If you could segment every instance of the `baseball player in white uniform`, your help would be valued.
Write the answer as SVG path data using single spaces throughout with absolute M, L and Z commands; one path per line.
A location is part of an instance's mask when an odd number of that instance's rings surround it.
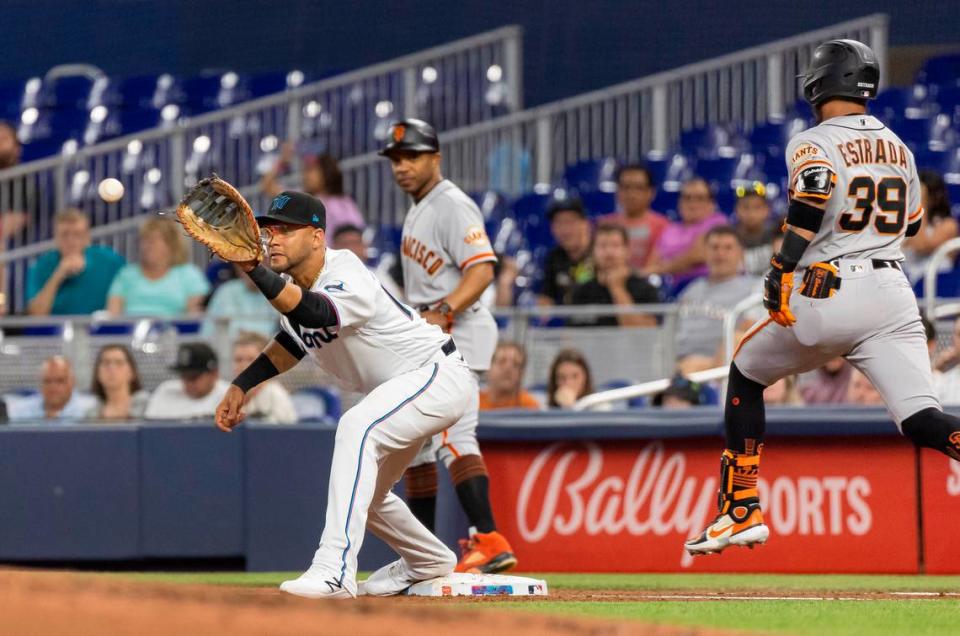
M 357 596 L 357 555 L 368 528 L 400 554 L 400 560 L 375 572 L 365 584 L 366 594 L 383 595 L 399 593 L 414 582 L 452 573 L 457 557 L 412 514 L 407 505 L 390 491 L 425 441 L 465 415 L 476 382 L 451 337 L 388 294 L 364 264 L 351 251 L 327 249 L 325 238 L 325 209 L 320 201 L 302 192 L 284 192 L 274 198 L 268 215 L 257 218 L 269 240 L 269 266 L 252 262 L 240 264 L 264 295 L 282 315 L 280 333 L 234 381 L 216 412 L 216 426 L 228 432 L 242 420 L 245 394 L 256 385 L 295 366 L 306 355 L 335 378 L 344 389 L 367 395 L 341 417 L 338 425 L 330 475 L 325 527 L 310 568 L 302 575 L 279 586 L 284 592 L 312 598 L 348 598 Z
M 765 425 L 763 389 L 783 377 L 817 368 L 839 354 L 865 374 L 882 395 L 900 430 L 918 446 L 933 448 L 960 460 L 960 420 L 943 413 L 934 391 L 924 331 L 914 294 L 902 270 L 901 241 L 919 230 L 924 212 L 920 203 L 920 185 L 913 155 L 899 137 L 866 112 L 866 102 L 876 96 L 880 73 L 876 55 L 864 44 L 851 40 L 834 40 L 818 46 L 804 77 L 804 96 L 815 109 L 818 125 L 797 135 L 788 145 L 785 155 L 791 174 L 787 230 L 781 250 L 771 260 L 772 268 L 765 278 L 764 304 L 771 315 L 751 328 L 740 342 L 731 365 L 725 408 L 726 447 L 722 455 L 718 515 L 710 525 L 684 545 L 690 554 L 718 553 L 730 545 L 753 546 L 769 538 L 758 498 L 757 483 Z M 797 296 L 791 297 L 795 275 L 802 277 Z
M 387 145 L 379 152 L 390 159 L 396 182 L 414 201 L 404 220 L 401 242 L 401 261 L 405 298 L 420 310 L 424 319 L 452 333 L 468 365 L 478 375 L 488 370 L 499 332 L 490 312 L 477 301 L 493 280 L 496 257 L 484 227 L 483 216 L 474 202 L 459 188 L 441 175 L 439 145 L 435 129 L 422 120 L 408 119 L 392 125 Z M 460 541 L 463 554 L 456 571 L 502 572 L 516 566 L 517 560 L 509 543 L 496 529 L 488 493 L 489 480 L 476 437 L 479 406 L 479 385 L 475 378 L 465 415 L 425 447 L 406 473 L 407 500 L 412 510 L 427 527 L 433 528 L 437 487 L 436 457 L 440 458 L 449 470 L 461 504 L 471 525 L 469 539 Z

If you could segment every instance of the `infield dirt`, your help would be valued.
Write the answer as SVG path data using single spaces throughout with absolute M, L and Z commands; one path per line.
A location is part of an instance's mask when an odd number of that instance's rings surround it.
M 525 636 L 570 635 L 608 636 L 634 634 L 658 636 L 713 636 L 735 632 L 697 628 L 646 624 L 634 621 L 603 621 L 480 608 L 485 599 L 421 599 L 407 598 L 373 599 L 362 598 L 355 601 L 314 601 L 287 596 L 273 589 L 148 583 L 71 572 L 0 570 L 0 633 L 18 636 L 133 636 L 163 636 L 201 634 L 208 636 L 301 636 L 309 634 L 360 636 L 367 634 L 415 634 L 419 636 L 465 636 L 521 634 Z M 585 600 L 599 598 L 588 592 L 564 592 L 554 599 Z M 609 600 L 625 600 L 636 595 L 626 592 Z

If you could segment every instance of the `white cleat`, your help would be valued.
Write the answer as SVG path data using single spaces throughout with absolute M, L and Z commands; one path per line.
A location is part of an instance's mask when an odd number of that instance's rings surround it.
M 314 599 L 351 599 L 355 596 L 332 575 L 312 566 L 306 572 L 296 579 L 284 581 L 278 588 L 282 591 L 297 596 Z
M 769 536 L 769 530 L 763 521 L 762 512 L 758 503 L 735 506 L 729 513 L 718 515 L 711 524 L 697 536 L 687 541 L 684 547 L 690 555 L 718 554 L 731 545 L 752 548 L 756 545 L 765 543 Z
M 369 578 L 358 584 L 358 595 L 381 596 L 390 596 L 404 593 L 408 588 L 417 583 L 448 575 L 453 572 L 456 563 L 455 558 L 450 562 L 441 564 L 431 568 L 427 568 L 414 573 L 409 570 L 405 561 L 401 559 L 382 567 L 371 574 Z

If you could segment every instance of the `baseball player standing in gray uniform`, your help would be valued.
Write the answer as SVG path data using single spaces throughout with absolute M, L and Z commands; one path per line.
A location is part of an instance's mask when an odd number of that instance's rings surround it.
M 932 448 L 960 461 L 960 419 L 943 413 L 932 385 L 931 368 L 917 303 L 901 265 L 903 239 L 918 233 L 924 211 L 920 204 L 920 185 L 913 155 L 899 137 L 866 111 L 866 102 L 877 95 L 880 72 L 877 58 L 869 47 L 854 40 L 833 40 L 818 46 L 803 77 L 804 97 L 815 109 L 818 125 L 795 136 L 785 149 L 790 176 L 787 230 L 781 250 L 771 260 L 772 267 L 765 279 L 764 304 L 771 316 L 752 327 L 741 340 L 730 368 L 725 407 L 726 450 L 722 451 L 718 517 L 701 533 L 684 544 L 690 554 L 718 553 L 730 545 L 749 546 L 767 541 L 769 532 L 761 513 L 757 484 L 765 424 L 763 388 L 786 376 L 814 369 L 839 355 L 863 372 L 880 392 L 902 433 L 917 445 Z M 792 299 L 795 274 L 803 280 Z
M 401 242 L 401 261 L 405 299 L 419 309 L 424 319 L 450 332 L 471 369 L 478 375 L 488 370 L 498 335 L 496 323 L 489 311 L 477 301 L 493 280 L 496 257 L 484 227 L 482 214 L 474 202 L 459 188 L 440 174 L 441 155 L 435 128 L 418 119 L 409 119 L 392 124 L 387 145 L 379 152 L 390 160 L 396 184 L 414 199 L 404 221 Z M 409 507 L 426 527 L 433 529 L 436 505 L 437 481 L 436 456 L 447 466 L 461 504 L 471 525 L 469 539 L 461 541 L 463 554 L 456 570 L 460 572 L 502 572 L 518 563 L 508 542 L 496 529 L 488 492 L 489 479 L 476 437 L 479 406 L 479 385 L 475 383 L 465 415 L 447 430 L 435 437 L 412 463 L 406 474 L 406 490 Z
M 255 361 L 237 376 L 216 410 L 216 426 L 228 432 L 242 421 L 247 393 L 259 384 L 296 366 L 307 355 L 343 388 L 366 396 L 339 418 L 331 466 L 324 530 L 309 569 L 297 578 L 281 583 L 281 591 L 310 598 L 353 598 L 361 591 L 368 595 L 394 595 L 416 582 L 452 573 L 456 563 L 456 555 L 418 521 L 405 504 L 391 490 L 424 442 L 463 416 L 476 380 L 450 337 L 389 295 L 368 268 L 351 251 L 328 249 L 325 236 L 326 216 L 322 202 L 306 193 L 285 191 L 273 199 L 269 213 L 256 219 L 269 239 L 268 263 L 239 263 L 260 291 L 281 314 L 281 329 Z M 356 581 L 357 559 L 367 528 L 381 538 L 402 557 L 372 574 L 360 590 Z

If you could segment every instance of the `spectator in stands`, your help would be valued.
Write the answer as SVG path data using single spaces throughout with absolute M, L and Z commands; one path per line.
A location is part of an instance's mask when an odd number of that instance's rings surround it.
M 924 170 L 920 172 L 921 188 L 921 204 L 925 211 L 919 232 L 915 236 L 904 239 L 903 245 L 905 270 L 911 280 L 916 281 L 923 277 L 929 258 L 938 247 L 947 241 L 958 236 L 958 223 L 952 214 L 948 191 L 943 177 L 935 171 Z M 946 259 L 942 264 L 942 271 L 949 271 L 953 266 L 953 259 Z M 913 210 L 908 210 L 907 215 L 913 214 Z
M 797 384 L 797 376 L 793 375 L 782 378 L 765 388 L 763 394 L 765 404 L 770 405 L 797 406 L 803 405 L 803 400 L 799 392 Z
M 595 231 L 592 253 L 594 272 L 590 279 L 574 287 L 572 295 L 572 305 L 614 305 L 620 307 L 629 307 L 639 304 L 660 302 L 660 294 L 658 289 L 631 269 L 629 261 L 629 247 L 627 230 L 621 225 L 601 224 Z M 570 324 L 596 326 L 656 326 L 656 317 L 647 314 L 635 313 L 571 319 Z
M 363 231 L 361 227 L 347 223 L 341 225 L 333 232 L 330 235 L 332 239 L 331 246 L 335 249 L 345 249 L 353 252 L 362 262 L 367 263 L 368 259 L 368 248 L 363 236 Z
M 4 170 L 19 165 L 22 147 L 18 138 L 16 127 L 11 122 L 4 120 L 0 120 L 0 170 Z
M 244 410 L 248 418 L 272 424 L 292 424 L 297 422 L 298 416 L 289 393 L 280 383 L 269 379 L 248 391 Z M 254 362 L 269 342 L 268 338 L 260 333 L 250 332 L 240 332 L 234 342 L 233 349 L 233 372 L 235 377 Z
M 143 390 L 136 363 L 128 347 L 116 344 L 102 346 L 95 361 L 91 391 L 96 399 L 96 405 L 87 412 L 87 419 L 120 421 L 141 418 L 145 412 L 149 398 L 149 393 Z
M 735 211 L 737 222 L 735 228 L 744 249 L 744 269 L 747 274 L 754 276 L 763 276 L 770 267 L 770 260 L 773 254 L 772 241 L 777 232 L 777 226 L 770 217 L 770 207 L 763 190 L 760 186 L 754 189 L 748 189 L 737 201 Z
M 239 266 L 233 265 L 236 277 L 220 285 L 213 293 L 207 305 L 202 334 L 209 337 L 218 331 L 218 318 L 229 318 L 229 331 L 231 338 L 243 331 L 250 331 L 272 336 L 278 331 L 277 313 Z
M 869 406 L 884 405 L 883 398 L 870 381 L 863 373 L 858 370 L 854 369 L 851 374 L 850 382 L 848 386 L 847 403 L 856 405 Z
M 336 159 L 332 155 L 326 153 L 317 155 L 307 155 L 302 158 L 302 190 L 320 198 L 326 209 L 326 234 L 332 237 L 340 225 L 350 224 L 361 228 L 365 227 L 365 221 L 355 201 L 343 191 L 343 176 Z M 273 198 L 285 189 L 279 178 L 289 167 L 297 148 L 293 143 L 288 142 L 283 145 L 280 159 L 271 171 L 264 176 L 261 185 L 263 191 Z
M 39 420 L 72 421 L 82 419 L 92 406 L 93 401 L 91 397 L 75 392 L 75 376 L 70 361 L 61 356 L 54 356 L 45 360 L 41 368 L 40 393 L 23 398 L 10 400 L 8 404 L 8 413 L 10 421 Z
M 548 405 L 553 408 L 571 408 L 579 399 L 594 392 L 593 383 L 590 368 L 583 354 L 574 349 L 565 349 L 558 352 L 551 365 L 547 385 Z
M 853 369 L 842 356 L 831 360 L 818 369 L 798 376 L 798 385 L 800 393 L 805 404 L 841 404 L 846 402 L 848 394 L 848 389 Z
M 673 377 L 669 386 L 663 391 L 655 395 L 652 401 L 652 405 L 666 409 L 684 409 L 702 404 L 701 386 L 697 383 L 690 380 L 678 374 Z
M 707 276 L 693 281 L 683 290 L 678 299 L 682 309 L 678 324 L 677 339 L 678 368 L 685 374 L 723 364 L 716 357 L 722 343 L 722 314 L 731 309 L 745 298 L 761 292 L 761 280 L 741 274 L 743 251 L 736 231 L 727 224 L 710 228 L 705 237 L 705 255 L 707 266 Z
M 27 311 L 33 315 L 87 315 L 104 309 L 107 304 L 107 294 L 113 279 L 125 264 L 124 259 L 111 248 L 91 244 L 89 218 L 78 209 L 65 209 L 54 216 L 54 239 L 55 249 L 44 253 L 28 269 L 26 289 Z
M 112 315 L 145 315 L 167 317 L 199 313 L 205 296 L 211 286 L 199 267 L 187 262 L 189 252 L 176 222 L 159 217 L 151 217 L 142 225 L 139 235 L 139 263 L 126 265 L 117 275 L 110 287 L 107 307 Z
M 511 341 L 501 340 L 497 345 L 491 361 L 491 365 L 486 377 L 487 381 L 486 387 L 480 391 L 479 403 L 481 410 L 514 409 L 538 409 L 542 408 L 536 398 L 522 387 L 522 382 L 526 364 L 526 352 L 520 344 Z
M 36 201 L 35 188 L 29 177 L 24 176 L 19 178 L 12 178 L 5 180 L 6 189 L 0 199 L 0 241 L 12 237 L 26 225 L 28 218 L 26 211 L 34 209 Z M 14 167 L 19 164 L 22 150 L 15 124 L 5 120 L 0 120 L 0 171 Z M 0 242 L 0 252 L 5 246 L 5 242 Z
M 570 304 L 574 285 L 588 281 L 593 274 L 592 263 L 590 259 L 591 237 L 591 228 L 582 203 L 579 198 L 571 197 L 553 201 L 548 207 L 547 216 L 553 237 L 557 244 L 546 256 L 543 268 L 544 277 L 539 299 L 541 304 L 550 305 L 561 305 Z
M 657 194 L 651 171 L 644 164 L 628 164 L 619 168 L 616 176 L 617 188 L 616 195 L 619 211 L 600 218 L 600 223 L 613 223 L 621 225 L 626 229 L 629 239 L 630 266 L 639 271 L 649 264 L 654 246 L 670 222 L 667 218 L 649 207 Z
M 226 393 L 229 383 L 219 377 L 217 356 L 211 347 L 204 343 L 186 343 L 178 348 L 176 362 L 170 369 L 178 374 L 179 378 L 165 381 L 158 386 L 151 396 L 144 416 L 149 419 L 177 419 L 212 418 L 219 402 Z
M 675 284 L 681 284 L 707 273 L 705 262 L 705 235 L 711 228 L 728 223 L 726 217 L 716 210 L 713 192 L 707 182 L 699 177 L 695 177 L 682 184 L 678 207 L 681 222 L 671 223 L 661 234 L 645 271 L 646 274 L 668 274 L 672 276 Z

